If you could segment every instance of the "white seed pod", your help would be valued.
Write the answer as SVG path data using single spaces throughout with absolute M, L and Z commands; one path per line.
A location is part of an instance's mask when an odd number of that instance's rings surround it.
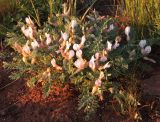
M 127 41 L 131 40 L 130 39 L 130 36 L 129 36 L 131 28 L 129 27 L 131 26 L 127 26 L 125 29 L 125 33 L 127 37 Z
M 144 48 L 146 45 L 146 40 L 142 40 L 139 42 L 139 46 L 142 48 Z
M 69 60 L 73 58 L 75 54 L 76 53 L 72 50 L 69 50 L 68 55 L 69 53 L 68 58 Z
M 107 50 L 110 51 L 112 50 L 112 43 L 108 41 L 107 42 Z
M 125 29 L 125 34 L 128 36 L 130 32 L 130 28 L 131 30 L 130 26 L 127 26 Z
M 96 66 L 94 61 L 95 61 L 94 55 L 93 55 L 90 60 L 89 63 L 89 67 L 94 71 Z

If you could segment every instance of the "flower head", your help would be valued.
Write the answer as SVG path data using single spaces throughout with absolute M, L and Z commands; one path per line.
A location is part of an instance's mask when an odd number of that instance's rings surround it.
M 31 53 L 29 45 L 29 41 L 27 41 L 25 45 L 24 45 L 22 49 L 24 53 L 29 54 Z
M 61 67 L 56 64 L 56 60 L 53 58 L 51 61 L 52 66 L 57 70 L 62 70 L 62 67 Z
M 95 62 L 95 60 L 94 55 L 93 55 L 90 60 L 89 63 L 89 67 L 94 71 L 96 67 Z
M 77 58 L 82 58 L 82 50 L 78 50 L 77 52 L 76 50 L 76 54 Z
M 61 36 L 64 41 L 67 41 L 69 36 L 68 35 L 65 31 L 64 34 L 61 30 Z
M 86 40 L 86 38 L 84 34 L 81 39 L 80 45 L 83 46 Z
M 131 28 L 129 27 L 131 26 L 127 26 L 125 29 L 125 33 L 127 37 L 127 41 L 130 40 L 130 36 L 129 36 Z
M 76 20 L 72 20 L 71 22 L 71 26 L 73 30 L 77 25 L 77 21 Z
M 99 87 L 101 86 L 102 82 L 100 79 L 98 79 L 95 81 L 95 85 Z
M 74 66 L 78 68 L 79 69 L 84 69 L 86 65 L 86 61 L 84 59 L 80 58 L 79 58 L 74 62 Z
M 32 42 L 31 43 L 32 49 L 37 49 L 39 46 L 38 42 L 35 40 Z
M 117 49 L 118 48 L 120 44 L 116 41 L 114 45 L 113 44 L 113 49 Z
M 103 62 L 107 61 L 107 51 L 105 50 L 103 50 L 100 60 L 102 62 Z
M 23 27 L 25 26 L 21 27 L 21 29 L 23 33 L 27 38 L 34 39 L 33 34 L 33 29 L 30 27 L 29 26 L 26 30 L 25 27 Z
M 151 51 L 151 46 L 146 46 L 145 49 L 145 51 L 148 55 Z
M 115 29 L 113 28 L 115 28 L 113 24 L 110 24 L 109 27 L 108 31 L 111 31 Z
M 98 60 L 100 57 L 100 53 L 97 52 L 95 55 L 96 60 Z
M 26 23 L 30 26 L 34 26 L 34 24 L 30 17 L 26 17 L 25 19 Z
M 101 62 L 103 62 L 107 61 L 107 57 L 106 56 L 102 56 L 100 59 Z
M 81 48 L 79 44 L 74 44 L 73 47 L 74 50 L 77 51 L 81 49 L 79 48 Z
M 45 32 L 46 39 L 47 37 L 46 41 L 46 45 L 49 45 L 52 41 L 50 34 L 46 33 Z
M 125 34 L 128 35 L 129 35 L 131 27 L 130 29 L 130 26 L 127 26 L 125 29 Z
M 146 47 L 141 49 L 141 53 L 144 55 L 148 55 L 151 51 L 151 46 L 146 46 Z

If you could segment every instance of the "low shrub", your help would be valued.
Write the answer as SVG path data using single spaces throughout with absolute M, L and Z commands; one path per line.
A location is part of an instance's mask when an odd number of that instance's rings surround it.
M 135 40 L 132 30 L 130 26 L 125 27 L 124 29 L 117 25 L 117 21 L 112 18 L 99 16 L 98 12 L 94 11 L 87 15 L 84 22 L 82 22 L 76 17 L 71 17 L 64 13 L 52 17 L 49 22 L 44 23 L 42 27 L 37 27 L 31 19 L 30 17 L 25 18 L 26 23 L 19 22 L 17 26 L 17 31 L 14 33 L 9 33 L 8 32 L 6 42 L 16 51 L 11 54 L 13 58 L 11 62 L 4 62 L 4 67 L 14 70 L 13 71 L 9 78 L 16 80 L 20 78 L 27 80 L 27 86 L 31 88 L 39 84 L 43 90 L 44 96 L 52 95 L 50 93 L 51 87 L 54 82 L 60 82 L 66 84 L 73 84 L 76 90 L 80 93 L 79 98 L 79 110 L 83 109 L 87 116 L 86 117 L 93 115 L 99 107 L 99 101 L 105 101 L 109 106 L 110 100 L 116 107 L 116 111 L 118 111 L 122 114 L 127 115 L 135 119 L 140 119 L 138 108 L 139 103 L 138 99 L 139 95 L 137 89 L 138 82 L 135 78 L 136 74 L 142 65 L 143 59 L 155 63 L 155 61 L 147 56 L 151 53 L 151 47 L 148 40 Z

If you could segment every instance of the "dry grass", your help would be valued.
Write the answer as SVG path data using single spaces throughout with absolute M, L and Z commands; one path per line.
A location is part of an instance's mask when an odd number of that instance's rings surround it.
M 159 18 L 160 10 L 159 4 L 159 0 L 151 0 L 145 1 L 147 0 L 123 0 L 121 1 L 125 1 L 125 9 L 124 14 L 130 17 L 132 23 L 140 25 L 144 25 L 153 24 L 154 20 L 158 18 Z
M 0 0 L 0 15 L 3 16 L 6 12 L 10 11 L 14 8 L 16 0 Z
M 9 0 L 0 0 L 0 12 L 1 14 L 9 9 L 9 5 L 8 4 Z

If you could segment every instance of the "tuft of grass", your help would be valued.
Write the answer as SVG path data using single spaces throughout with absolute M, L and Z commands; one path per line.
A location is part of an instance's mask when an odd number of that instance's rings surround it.
M 136 29 L 140 31 L 138 32 L 142 32 L 141 35 L 143 37 L 145 36 L 142 34 L 146 33 L 146 30 L 149 31 L 154 28 L 154 25 L 159 24 L 160 17 L 160 13 L 159 0 L 121 0 L 124 4 L 125 5 L 123 13 L 124 16 L 128 16 L 130 20 L 130 23 L 138 28 Z M 147 34 L 149 33 L 147 31 Z
M 132 23 L 140 25 L 140 24 L 143 25 L 152 24 L 156 18 L 159 18 L 160 11 L 159 8 L 159 4 L 158 0 L 147 0 L 149 1 L 143 0 L 125 0 L 125 9 L 124 14 L 130 17 Z

